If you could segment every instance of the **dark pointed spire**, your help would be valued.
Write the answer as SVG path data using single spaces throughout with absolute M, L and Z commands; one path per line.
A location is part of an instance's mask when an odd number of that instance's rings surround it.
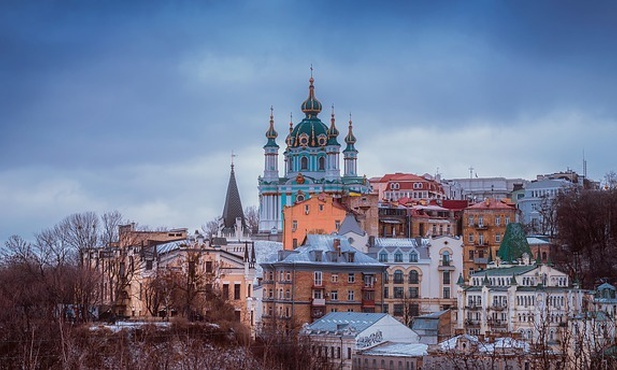
M 464 283 L 464 279 L 462 273 L 459 273 L 459 276 L 456 284 L 460 286 L 463 286 L 465 282 Z
M 233 158 L 235 157 L 232 151 L 231 170 L 223 212 L 222 218 L 224 222 L 224 227 L 223 232 L 230 232 L 235 231 L 236 219 L 240 217 L 242 226 L 245 227 L 246 225 L 239 193 L 235 177 Z
M 345 150 L 343 151 L 346 152 L 352 152 L 356 151 L 354 145 L 356 143 L 356 139 L 354 135 L 353 134 L 353 126 L 351 114 L 350 112 L 349 119 L 348 133 L 344 140 L 347 145 Z

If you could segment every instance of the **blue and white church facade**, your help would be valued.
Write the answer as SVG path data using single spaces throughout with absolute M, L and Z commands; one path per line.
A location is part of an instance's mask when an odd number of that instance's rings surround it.
M 266 133 L 267 142 L 264 147 L 265 165 L 263 175 L 258 178 L 258 184 L 260 203 L 259 213 L 260 217 L 259 233 L 280 234 L 283 229 L 283 207 L 305 200 L 319 193 L 326 193 L 338 198 L 352 194 L 364 194 L 370 192 L 370 186 L 365 176 L 358 176 L 357 169 L 358 152 L 355 147 L 356 139 L 353 133 L 353 125 L 350 117 L 347 134 L 344 139 L 345 147 L 343 151 L 343 171 L 342 176 L 340 165 L 341 145 L 338 140 L 339 134 L 335 121 L 334 106 L 331 114 L 330 127 L 323 123 L 318 116 L 322 109 L 322 104 L 315 97 L 314 80 L 312 76 L 309 81 L 309 97 L 300 105 L 305 117 L 294 126 L 293 122 L 289 122 L 289 132 L 285 140 L 283 177 L 279 173 L 279 146 L 276 141 L 278 134 L 275 130 L 273 110 L 271 109 L 269 128 Z

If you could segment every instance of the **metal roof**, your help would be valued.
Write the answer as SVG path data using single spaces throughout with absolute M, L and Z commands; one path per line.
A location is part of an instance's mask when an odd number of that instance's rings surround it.
M 346 325 L 346 328 L 354 328 L 359 333 L 365 330 L 388 315 L 384 313 L 370 313 L 348 312 L 331 312 L 309 325 L 307 329 L 312 330 L 331 332 L 334 332 L 341 329 L 341 325 Z

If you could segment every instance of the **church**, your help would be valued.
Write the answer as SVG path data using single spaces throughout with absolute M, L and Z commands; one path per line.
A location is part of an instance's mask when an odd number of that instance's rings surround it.
M 357 169 L 358 152 L 355 147 L 356 139 L 353 133 L 353 124 L 350 116 L 347 134 L 344 138 L 345 148 L 342 152 L 343 156 L 343 172 L 341 176 L 340 162 L 341 146 L 333 106 L 329 127 L 318 117 L 323 105 L 315 96 L 314 80 L 312 74 L 309 80 L 309 97 L 300 105 L 305 117 L 297 124 L 289 123 L 289 132 L 285 140 L 283 177 L 279 172 L 279 146 L 276 141 L 278 134 L 275 128 L 273 111 L 271 107 L 269 127 L 265 134 L 267 141 L 264 147 L 265 164 L 263 175 L 258 178 L 260 223 L 259 224 L 259 233 L 281 234 L 283 227 L 283 208 L 321 193 L 326 193 L 338 198 L 349 195 L 369 193 L 370 186 L 365 176 L 358 176 Z

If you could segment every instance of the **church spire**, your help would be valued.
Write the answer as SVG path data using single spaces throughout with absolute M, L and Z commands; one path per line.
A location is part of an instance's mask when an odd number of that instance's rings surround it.
M 237 220 L 239 219 L 244 229 L 246 225 L 239 193 L 236 181 L 233 160 L 236 155 L 232 151 L 231 160 L 231 169 L 230 174 L 222 217 L 223 225 L 223 233 L 227 233 L 234 232 Z

